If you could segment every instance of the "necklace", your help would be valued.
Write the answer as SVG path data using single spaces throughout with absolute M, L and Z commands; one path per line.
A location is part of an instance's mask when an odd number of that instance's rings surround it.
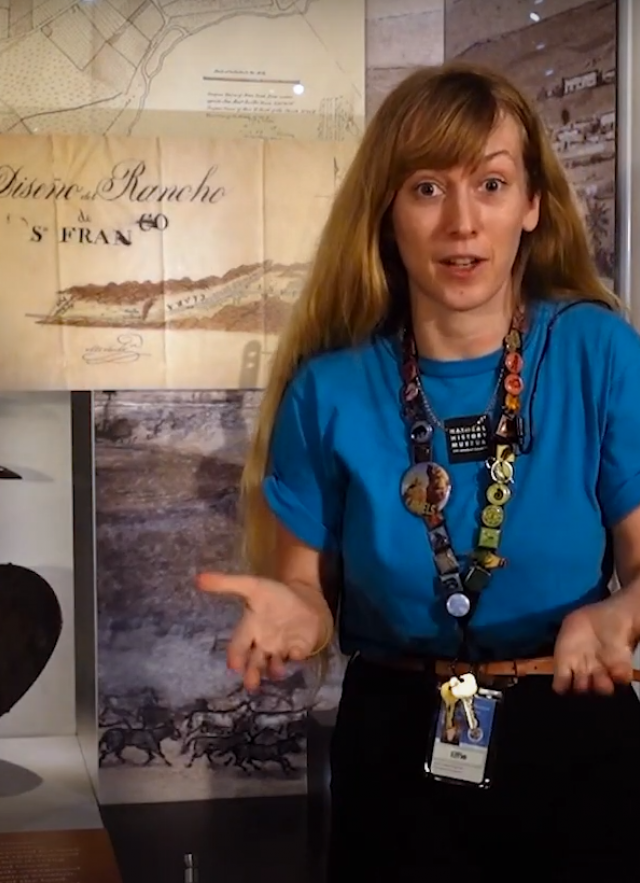
M 512 495 L 517 451 L 522 447 L 524 434 L 519 400 L 525 386 L 521 376 L 523 366 L 522 345 L 525 319 L 524 310 L 517 310 L 503 344 L 502 364 L 495 394 L 482 417 L 486 420 L 488 455 L 485 460 L 487 483 L 484 506 L 480 515 L 475 549 L 471 555 L 469 567 L 463 569 L 453 549 L 444 513 L 452 491 L 451 479 L 446 469 L 432 458 L 432 441 L 435 427 L 447 429 L 447 422 L 476 421 L 480 418 L 459 418 L 439 424 L 435 421 L 420 379 L 419 361 L 415 339 L 410 328 L 405 328 L 403 335 L 402 385 L 401 398 L 403 415 L 408 426 L 412 464 L 401 478 L 401 494 L 404 504 L 409 511 L 424 521 L 434 558 L 439 590 L 448 613 L 459 620 L 464 632 L 476 607 L 480 594 L 488 585 L 494 570 L 507 564 L 498 552 L 505 507 Z M 490 412 L 494 410 L 500 393 L 502 397 L 500 415 L 493 430 L 490 424 Z
M 494 413 L 505 375 L 505 369 L 503 364 L 497 381 L 488 404 L 482 414 L 478 415 L 451 418 L 443 421 L 438 418 L 430 403 L 422 385 L 420 383 L 420 393 L 426 418 L 432 427 L 441 429 L 444 433 L 447 445 L 448 459 L 451 464 L 476 461 L 485 461 L 490 454 L 491 438 L 490 416 Z
M 501 368 L 499 376 L 488 404 L 484 412 L 476 417 L 463 418 L 474 421 L 473 426 L 477 426 L 486 417 L 488 418 L 495 408 L 497 402 L 505 372 L 504 365 Z M 424 389 L 420 382 L 420 394 L 422 398 L 422 403 L 430 424 L 446 432 L 452 420 L 442 420 L 438 417 L 430 403 Z M 462 418 L 453 418 L 456 419 L 464 419 Z

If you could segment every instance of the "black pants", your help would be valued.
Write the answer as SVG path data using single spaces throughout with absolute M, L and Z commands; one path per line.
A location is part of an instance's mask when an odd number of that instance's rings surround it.
M 332 746 L 332 821 L 328 878 L 331 883 L 399 883 L 436 880 L 511 880 L 578 881 L 582 879 L 637 880 L 640 866 L 640 828 L 636 820 L 640 802 L 640 704 L 631 688 L 620 689 L 614 696 L 580 695 L 557 696 L 551 689 L 551 678 L 530 675 L 506 690 L 499 729 L 493 786 L 485 791 L 466 786 L 438 783 L 424 777 L 423 766 L 436 703 L 436 681 L 431 675 L 388 668 L 356 657 L 348 666 Z

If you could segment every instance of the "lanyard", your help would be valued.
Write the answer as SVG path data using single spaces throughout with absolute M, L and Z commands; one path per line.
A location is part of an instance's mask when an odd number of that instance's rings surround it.
M 520 399 L 524 386 L 521 374 L 523 366 L 522 339 L 524 328 L 524 312 L 518 311 L 504 340 L 500 380 L 500 414 L 489 429 L 484 467 L 486 475 L 485 504 L 480 515 L 475 548 L 466 567 L 462 566 L 453 548 L 444 513 L 453 489 L 448 471 L 433 459 L 433 432 L 439 428 L 427 399 L 420 375 L 418 354 L 412 330 L 405 327 L 402 339 L 402 410 L 409 432 L 411 464 L 401 479 L 401 494 L 405 507 L 424 522 L 435 563 L 438 590 L 448 614 L 458 622 L 462 631 L 463 647 L 467 645 L 467 629 L 481 594 L 489 584 L 494 570 L 507 564 L 498 553 L 506 506 L 513 494 L 516 455 L 523 445 L 524 433 Z M 452 427 L 466 422 L 466 440 L 455 444 L 472 445 L 476 427 L 484 417 L 489 425 L 492 415 L 486 414 L 478 418 L 460 418 L 448 422 Z

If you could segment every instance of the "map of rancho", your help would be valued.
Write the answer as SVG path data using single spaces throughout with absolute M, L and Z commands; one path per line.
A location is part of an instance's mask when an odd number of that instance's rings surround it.
M 0 135 L 0 264 L 3 268 L 0 334 L 0 389 L 28 389 L 257 388 L 264 382 L 274 344 L 298 298 L 328 210 L 356 147 L 353 141 L 235 139 L 139 138 L 86 135 Z
M 114 0 L 0 0 L 0 132 L 6 134 L 46 133 L 154 136 L 227 137 L 298 138 L 306 140 L 356 140 L 361 136 L 364 114 L 364 0 Z

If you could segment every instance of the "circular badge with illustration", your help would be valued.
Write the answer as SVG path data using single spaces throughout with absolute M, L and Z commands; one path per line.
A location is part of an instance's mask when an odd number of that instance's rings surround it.
M 443 510 L 449 499 L 451 491 L 451 483 L 450 478 L 446 470 L 438 464 L 433 462 L 425 462 L 414 465 L 404 474 L 401 485 L 401 492 L 403 501 L 406 507 L 411 513 L 420 517 L 424 517 L 432 515 Z

